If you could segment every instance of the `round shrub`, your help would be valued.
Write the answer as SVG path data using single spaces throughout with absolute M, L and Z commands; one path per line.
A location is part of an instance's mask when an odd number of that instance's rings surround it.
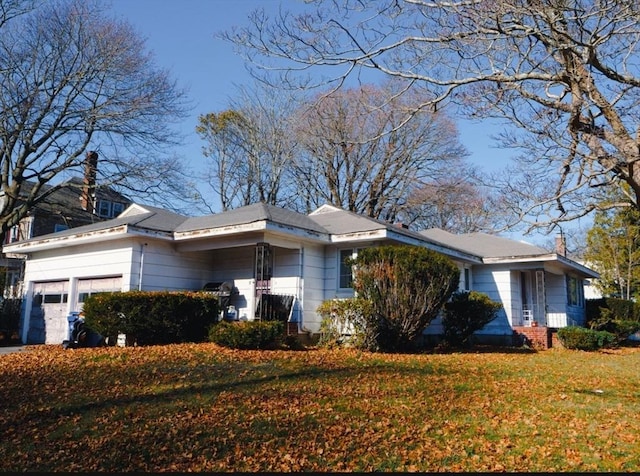
M 464 346 L 468 344 L 471 337 L 474 332 L 481 329 L 495 318 L 497 314 L 503 307 L 501 303 L 491 300 L 488 295 L 475 291 L 461 291 L 453 294 L 451 300 L 445 304 L 442 320 L 444 332 L 444 339 L 447 344 L 453 346 Z
M 371 314 L 366 317 L 367 350 L 378 351 L 401 351 L 412 350 L 424 330 L 437 315 L 458 286 L 460 272 L 456 264 L 449 258 L 429 249 L 417 246 L 401 245 L 389 245 L 361 249 L 354 261 L 354 289 L 360 297 L 371 303 Z
M 235 349 L 251 350 L 276 348 L 281 342 L 284 336 L 284 327 L 285 323 L 281 321 L 250 321 L 230 322 L 222 321 L 210 327 L 208 336 L 210 341 L 222 346 Z

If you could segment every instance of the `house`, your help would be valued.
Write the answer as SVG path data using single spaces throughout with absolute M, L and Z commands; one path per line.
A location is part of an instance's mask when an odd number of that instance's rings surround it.
M 4 245 L 32 238 L 113 218 L 123 212 L 125 208 L 132 203 L 130 199 L 106 186 L 96 185 L 96 173 L 98 154 L 94 151 L 90 151 L 85 158 L 85 168 L 83 177 L 73 177 L 63 183 L 62 187 L 50 193 L 45 200 L 33 207 L 26 216 L 5 235 Z M 6 277 L 5 286 L 5 297 L 13 296 L 18 290 L 17 285 L 21 280 L 23 264 L 22 259 L 10 258 L 3 255 L 0 259 L 0 266 L 4 269 Z M 22 187 L 22 194 L 27 195 L 34 183 L 25 182 Z M 45 185 L 43 193 L 47 193 L 52 187 Z
M 307 215 L 261 203 L 251 205 L 217 214 L 198 217 L 186 217 L 155 207 L 133 204 L 113 219 L 5 245 L 4 252 L 25 258 L 24 297 L 21 336 L 24 343 L 60 344 L 66 337 L 68 312 L 80 310 L 86 297 L 96 292 L 139 290 L 153 291 L 219 289 L 224 282 L 233 292 L 227 297 L 239 320 L 251 320 L 264 318 L 265 303 L 278 296 L 289 302 L 287 321 L 300 333 L 319 333 L 321 319 L 315 310 L 325 299 L 352 297 L 351 268 L 345 265 L 345 259 L 355 255 L 361 248 L 386 244 L 424 246 L 450 257 L 460 267 L 460 288 L 485 292 L 503 303 L 505 311 L 481 332 L 510 343 L 515 329 L 524 328 L 535 320 L 541 327 L 554 326 L 561 327 L 584 319 L 583 279 L 597 276 L 593 271 L 557 253 L 491 235 L 452 235 L 441 230 L 429 230 L 419 233 L 402 226 L 376 220 L 326 205 Z

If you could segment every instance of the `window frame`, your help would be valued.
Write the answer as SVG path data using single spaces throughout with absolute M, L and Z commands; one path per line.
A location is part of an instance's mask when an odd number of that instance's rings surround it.
M 353 267 L 351 266 L 347 268 L 345 262 L 347 258 L 354 258 L 357 256 L 358 248 L 345 248 L 338 250 L 338 282 L 337 282 L 339 290 L 353 290 Z M 348 284 L 347 286 L 343 286 L 343 284 Z M 342 280 L 348 280 L 346 282 Z

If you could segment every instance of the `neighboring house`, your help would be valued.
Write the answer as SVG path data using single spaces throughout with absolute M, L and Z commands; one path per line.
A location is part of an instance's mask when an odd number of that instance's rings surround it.
M 495 236 L 485 235 L 452 235 L 437 229 L 418 234 L 403 226 L 382 222 L 326 205 L 307 215 L 260 203 L 217 214 L 190 218 L 152 207 L 134 204 L 114 219 L 6 245 L 4 252 L 26 257 L 24 281 L 25 297 L 21 333 L 23 342 L 57 344 L 66 338 L 68 312 L 80 310 L 86 297 L 96 292 L 139 290 L 191 290 L 214 289 L 225 283 L 235 291 L 229 298 L 240 320 L 253 320 L 265 317 L 263 304 L 275 296 L 291 298 L 288 319 L 300 332 L 319 333 L 321 320 L 315 310 L 325 299 L 353 297 L 351 268 L 345 265 L 345 258 L 357 255 L 358 249 L 385 244 L 405 244 L 430 248 L 453 259 L 460 268 L 460 289 L 476 289 L 503 303 L 504 311 L 483 332 L 510 343 L 514 330 L 536 319 L 540 326 L 563 326 L 584 321 L 583 279 L 598 276 L 594 272 L 556 253 Z
M 82 178 L 74 177 L 65 182 L 65 186 L 51 193 L 46 200 L 34 206 L 24 218 L 5 235 L 4 245 L 89 224 L 114 218 L 123 212 L 125 208 L 131 204 L 131 200 L 109 187 L 103 186 L 96 186 L 96 170 L 98 157 L 96 152 L 88 152 L 85 161 L 85 174 Z M 5 297 L 13 296 L 17 292 L 17 286 L 21 280 L 23 268 L 23 260 L 1 256 L 0 265 L 4 268 L 6 277 Z M 28 194 L 33 184 L 29 182 L 24 182 L 22 193 Z M 46 186 L 44 191 L 50 187 Z

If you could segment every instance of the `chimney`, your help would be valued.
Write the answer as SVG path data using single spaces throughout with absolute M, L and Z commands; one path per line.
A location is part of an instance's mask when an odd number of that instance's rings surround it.
M 80 200 L 82 209 L 93 213 L 95 204 L 94 202 L 97 171 L 98 155 L 96 151 L 89 151 L 86 153 L 83 183 Z
M 565 237 L 563 233 L 558 233 L 555 238 L 555 252 L 559 255 L 567 257 L 566 256 L 566 242 Z

